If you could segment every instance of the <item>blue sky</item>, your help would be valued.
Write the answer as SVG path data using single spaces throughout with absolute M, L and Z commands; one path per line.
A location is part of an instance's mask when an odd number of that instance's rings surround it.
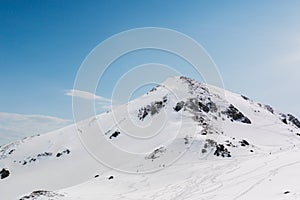
M 258 101 L 270 104 L 284 112 L 291 112 L 300 116 L 299 102 L 300 68 L 300 1 L 279 1 L 275 0 L 265 1 L 173 1 L 140 1 L 136 0 L 120 1 L 61 1 L 51 0 L 35 1 L 23 0 L 18 1 L 0 0 L 0 88 L 1 92 L 0 105 L 0 112 L 46 115 L 68 119 L 72 118 L 71 96 L 65 95 L 66 91 L 72 89 L 76 73 L 84 59 L 92 49 L 102 41 L 115 34 L 133 28 L 153 26 L 174 29 L 190 36 L 200 43 L 208 52 L 219 68 L 226 88 L 232 91 L 244 94 Z M 131 64 L 140 64 L 146 61 L 155 61 L 156 56 L 139 59 Z M 106 89 L 100 91 L 99 95 L 109 98 L 111 81 Z M 118 70 L 111 70 L 111 77 L 116 76 Z

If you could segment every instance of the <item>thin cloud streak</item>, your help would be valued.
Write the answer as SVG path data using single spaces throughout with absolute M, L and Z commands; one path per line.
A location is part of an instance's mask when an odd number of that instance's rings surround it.
M 65 93 L 65 95 L 69 96 L 76 97 L 88 100 L 95 100 L 97 104 L 97 108 L 96 109 L 98 113 L 101 113 L 107 111 L 111 109 L 111 105 L 112 103 L 111 99 L 106 98 L 101 96 L 96 95 L 92 93 L 85 91 L 70 89 L 72 90 L 67 90 Z
M 71 89 L 71 90 L 66 91 L 65 94 L 65 95 L 75 97 L 77 97 L 90 100 L 97 100 L 109 103 L 111 102 L 111 100 L 101 96 L 96 95 L 92 93 L 84 91 Z

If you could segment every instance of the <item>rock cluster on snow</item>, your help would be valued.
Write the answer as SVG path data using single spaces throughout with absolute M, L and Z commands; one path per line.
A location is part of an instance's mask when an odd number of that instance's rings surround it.
M 8 170 L 4 168 L 0 171 L 0 178 L 2 179 L 7 178 L 10 174 L 9 170 Z
M 110 135 L 109 139 L 116 138 L 120 133 L 120 131 L 116 131 Z
M 289 121 L 293 124 L 298 128 L 300 128 L 300 122 L 297 118 L 290 114 L 288 114 L 287 117 L 288 117 L 288 121 Z
M 46 198 L 53 199 L 55 197 L 63 197 L 64 195 L 53 192 L 52 191 L 38 190 L 39 191 L 34 191 L 29 195 L 24 196 L 19 199 L 20 200 L 34 200 L 40 197 L 44 197 Z
M 153 160 L 160 157 L 166 150 L 164 147 L 159 147 L 161 148 L 156 149 L 150 154 L 145 158 L 147 159 Z
M 227 115 L 232 121 L 237 121 L 248 124 L 252 124 L 251 123 L 250 119 L 243 115 L 243 113 L 242 113 L 235 107 L 231 104 L 230 105 L 226 111 L 224 112 L 223 113 Z
M 139 109 L 138 113 L 138 117 L 140 120 L 144 120 L 148 115 L 152 116 L 159 113 L 160 110 L 164 107 L 165 107 L 167 101 L 167 97 L 165 97 L 167 96 L 163 97 L 162 101 L 157 101 L 153 102 L 149 105 L 146 106 Z
M 68 149 L 65 150 L 56 154 L 56 157 L 60 157 L 64 155 L 65 154 L 70 154 L 71 151 Z

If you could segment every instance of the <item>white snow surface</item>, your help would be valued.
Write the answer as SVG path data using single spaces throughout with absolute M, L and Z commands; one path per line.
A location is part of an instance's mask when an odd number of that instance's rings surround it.
M 6 145 L 0 146 L 0 170 L 5 169 L 9 171 L 9 176 L 0 180 L 0 200 L 9 200 L 113 200 L 233 200 L 237 199 L 246 200 L 260 199 L 265 200 L 285 200 L 300 199 L 300 128 L 287 117 L 286 123 L 283 119 L 287 116 L 275 110 L 268 109 L 269 107 L 237 94 L 183 77 L 172 77 L 148 93 L 124 105 L 102 114 L 83 121 L 77 127 L 75 124 L 43 135 L 30 137 L 17 142 Z M 129 162 L 124 158 L 117 158 L 121 169 L 133 169 L 137 173 L 127 173 L 115 170 L 97 161 L 87 150 L 82 143 L 79 135 L 85 133 L 104 138 L 117 147 L 129 152 L 140 153 L 142 158 Z M 228 112 L 231 105 L 251 122 L 244 121 L 240 114 L 235 113 L 234 120 Z M 176 105 L 182 101 L 184 106 L 176 112 Z M 150 105 L 151 109 L 147 111 L 147 116 L 142 110 Z M 136 127 L 144 127 L 145 131 L 141 132 Z M 150 169 L 157 171 L 141 173 Z M 170 162 L 174 157 L 179 158 L 174 162 Z M 100 123 L 102 131 L 98 130 Z M 109 157 L 111 152 L 105 152 Z M 147 139 L 138 139 L 143 136 Z M 120 134 L 112 136 L 116 132 Z

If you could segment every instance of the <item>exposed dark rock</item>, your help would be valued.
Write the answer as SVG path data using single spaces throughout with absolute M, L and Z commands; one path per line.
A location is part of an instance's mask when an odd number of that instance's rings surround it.
M 216 144 L 218 143 L 213 140 L 209 139 L 207 139 L 205 144 L 204 145 L 204 149 L 202 149 L 202 153 L 206 153 L 208 148 L 211 148 L 211 150 L 215 149 L 214 154 L 215 156 L 230 157 L 231 157 L 231 155 L 227 148 L 222 144 Z
M 242 98 L 246 100 L 249 100 L 249 98 L 243 95 L 241 95 Z
M 206 104 L 206 105 L 209 109 L 211 112 L 217 112 L 218 108 L 217 110 L 217 105 L 213 102 L 211 101 Z
M 1 179 L 7 178 L 10 174 L 9 170 L 3 168 L 0 172 L 0 175 Z
M 43 157 L 52 156 L 52 153 L 50 152 L 43 152 L 45 153 L 41 153 L 36 156 L 38 157 Z
M 242 146 L 249 146 L 249 143 L 245 140 L 243 140 L 239 142 L 241 145 Z
M 18 162 L 23 164 L 21 165 L 26 165 L 30 163 L 34 162 L 40 159 L 47 157 L 50 157 L 54 154 L 50 152 L 45 152 L 43 153 L 42 153 L 32 156 L 27 157 L 27 158 L 22 161 L 20 161 Z M 65 150 L 66 152 L 70 150 Z
M 218 156 L 227 157 L 231 157 L 230 152 L 229 153 L 228 149 L 225 148 L 223 144 L 218 144 L 216 147 L 216 151 L 215 149 L 214 155 Z
M 116 131 L 108 138 L 111 139 L 114 137 L 115 139 L 120 133 L 120 131 Z
M 231 142 L 232 141 L 227 140 L 225 141 L 226 145 L 226 146 L 231 147 L 238 147 Z
M 18 200 L 35 200 L 39 197 L 47 197 L 52 199 L 54 197 L 62 197 L 65 195 L 59 194 L 51 191 L 37 190 L 39 191 L 35 191 L 30 194 L 31 195 L 24 196 Z
M 167 101 L 167 96 L 164 96 L 163 99 L 163 103 L 166 103 Z
M 204 148 L 213 147 L 217 146 L 217 144 L 214 140 L 208 139 L 207 138 L 205 145 L 204 143 Z
M 156 91 L 158 86 L 156 86 L 152 88 L 149 92 L 151 92 Z
M 289 194 L 291 192 L 289 191 L 285 191 L 284 194 Z
M 217 144 L 214 140 L 208 139 L 206 139 L 206 144 L 205 142 L 204 147 L 201 151 L 203 154 L 208 152 L 207 148 L 208 149 L 213 150 L 217 145 Z
M 185 103 L 184 106 L 188 108 L 194 112 L 198 112 L 203 111 L 207 113 L 211 111 L 211 110 L 215 112 L 217 111 L 217 109 L 216 104 L 212 102 L 208 102 L 206 105 L 204 102 L 205 101 L 201 99 L 192 98 L 188 99 Z
M 184 139 L 184 143 L 187 144 L 189 144 L 191 139 L 193 138 L 189 136 L 186 136 Z
M 189 78 L 182 76 L 180 78 L 183 82 L 187 84 L 189 88 L 189 93 L 194 94 L 197 90 L 197 94 L 199 92 L 203 94 L 209 94 L 209 93 L 208 89 L 198 82 L 190 78 Z
M 155 102 L 155 103 L 151 105 L 150 110 L 151 115 L 153 115 L 159 113 L 160 110 L 163 106 L 163 102 L 162 101 L 159 101 Z
M 60 157 L 65 154 L 70 154 L 71 151 L 68 149 L 65 150 L 61 152 L 58 152 L 56 155 L 56 157 Z
M 230 118 L 231 118 L 232 121 L 237 121 L 248 124 L 252 124 L 251 123 L 250 119 L 249 119 L 245 116 L 236 108 L 231 104 L 225 112 L 222 113 L 225 114 Z
M 285 114 L 280 113 L 280 115 L 279 113 L 281 121 L 285 124 L 288 124 L 287 117 Z
M 288 124 L 287 121 L 286 117 L 285 119 L 284 117 L 282 120 L 283 123 Z
M 274 109 L 269 105 L 265 105 L 265 108 L 270 112 L 273 114 L 274 114 Z
M 195 112 L 199 112 L 199 108 L 198 101 L 196 98 L 192 98 L 190 99 L 189 99 L 186 101 L 184 106 Z
M 164 107 L 165 107 L 167 101 L 167 97 L 165 96 L 162 101 L 157 101 L 153 102 L 149 105 L 146 106 L 139 109 L 138 113 L 138 117 L 140 120 L 144 120 L 146 116 L 148 116 L 150 114 L 152 116 L 159 113 L 160 110 Z
M 262 104 L 261 103 L 257 103 L 259 107 L 262 107 Z
M 210 111 L 209 107 L 200 102 L 198 102 L 199 108 L 205 112 L 208 113 Z
M 98 178 L 100 176 L 98 174 L 94 176 L 94 178 Z
M 114 179 L 114 176 L 111 176 L 107 179 L 110 180 Z
M 11 155 L 15 150 L 16 149 L 11 149 L 13 150 L 10 150 L 8 154 Z
M 178 112 L 183 108 L 184 104 L 184 103 L 182 100 L 180 103 L 179 101 L 173 109 L 177 112 Z
M 298 128 L 300 128 L 300 122 L 297 118 L 290 114 L 288 114 L 287 117 L 288 117 L 288 121 L 289 121 L 293 124 Z
M 17 146 L 21 143 L 19 142 L 15 142 L 13 143 L 0 146 L 0 160 L 7 158 L 9 156 L 14 153 L 16 149 L 15 150 L 16 146 Z
M 207 135 L 207 131 L 208 130 L 205 129 L 201 130 L 201 135 Z
M 140 108 L 138 112 L 138 116 L 140 120 L 142 120 L 147 116 L 149 111 L 147 110 L 150 110 L 146 107 L 142 107 L 144 108 Z
M 159 147 L 161 148 L 156 149 L 150 154 L 146 157 L 146 159 L 150 159 L 153 160 L 160 157 L 166 150 L 164 147 Z

